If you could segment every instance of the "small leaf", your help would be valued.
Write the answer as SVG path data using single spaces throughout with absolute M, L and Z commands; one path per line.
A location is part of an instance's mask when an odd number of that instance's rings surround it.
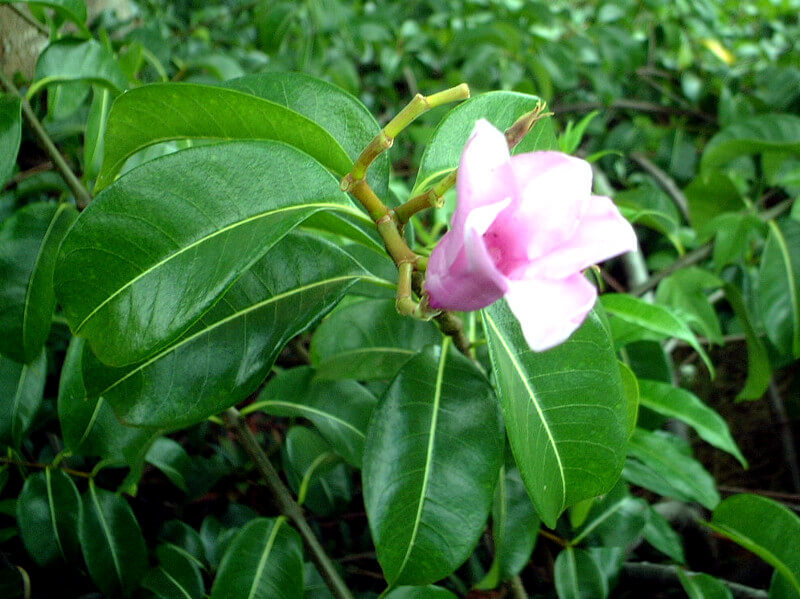
M 772 368 L 765 345 L 754 326 L 750 312 L 741 290 L 736 286 L 728 282 L 724 286 L 726 297 L 744 331 L 748 350 L 748 372 L 744 387 L 739 392 L 736 397 L 737 401 L 748 399 L 759 399 L 765 394 L 771 380 Z
M 79 537 L 85 560 L 91 577 L 104 594 L 129 596 L 139 585 L 147 566 L 147 551 L 139 525 L 127 502 L 121 496 L 97 487 L 92 480 L 83 496 L 83 507 L 79 527 Z
M 491 359 L 510 443 L 523 480 L 540 516 L 547 526 L 553 528 L 559 515 L 568 507 L 586 499 L 609 491 L 617 480 L 623 464 L 630 417 L 617 360 L 606 329 L 597 312 L 593 312 L 582 326 L 567 342 L 546 352 L 536 353 L 528 348 L 518 322 L 503 300 L 482 311 Z
M 0 441 L 20 447 L 24 436 L 31 425 L 42 403 L 47 368 L 46 355 L 43 350 L 36 360 L 29 364 L 25 365 L 0 356 Z
M 316 369 L 318 378 L 327 380 L 346 378 L 360 380 L 389 379 L 425 345 L 438 342 L 441 336 L 434 324 L 400 316 L 396 310 L 394 300 L 383 300 L 377 299 L 348 304 L 337 310 L 317 328 L 311 343 L 311 360 Z
M 679 569 L 678 574 L 681 584 L 688 595 L 689 599 L 732 599 L 733 596 L 729 588 L 717 579 L 709 575 L 700 573 L 688 573 Z
M 608 494 L 596 501 L 583 525 L 572 539 L 571 544 L 576 545 L 591 535 L 595 535 L 599 537 L 604 547 L 625 547 L 637 540 L 644 530 L 648 517 L 648 504 L 642 500 L 630 496 L 627 485 L 621 481 Z
M 379 561 L 389 585 L 426 585 L 447 576 L 463 563 L 474 549 L 486 524 L 502 458 L 502 441 L 499 415 L 491 389 L 484 376 L 473 363 L 451 349 L 446 339 L 443 348 L 429 346 L 404 365 L 382 398 L 371 420 L 366 442 L 362 475 L 365 506 Z
M 784 219 L 779 223 L 769 221 L 769 235 L 762 255 L 759 273 L 758 302 L 763 322 L 769 338 L 784 355 L 800 357 L 800 223 L 790 219 Z
M 148 589 L 161 599 L 202 599 L 204 591 L 202 576 L 197 563 L 180 548 L 170 544 L 165 544 L 158 547 L 156 553 L 159 563 L 158 567 L 147 573 L 142 582 L 142 587 Z
M 172 483 L 184 492 L 189 492 L 188 484 L 191 478 L 193 466 L 191 459 L 181 445 L 172 439 L 163 437 L 156 440 L 150 447 L 144 459 L 163 472 Z
M 223 557 L 211 591 L 210 599 L 295 599 L 304 595 L 304 571 L 302 545 L 299 534 L 286 523 L 284 516 L 276 519 L 257 518 L 245 526 L 233 539 Z
M 385 599 L 456 599 L 457 596 L 448 590 L 437 586 L 429 585 L 427 586 L 404 586 L 396 588 L 385 595 Z
M 257 409 L 276 416 L 293 417 L 304 417 L 311 421 L 332 448 L 350 464 L 360 469 L 368 423 L 377 403 L 377 398 L 363 386 L 352 380 L 330 381 L 314 380 L 315 370 L 307 367 L 300 367 L 279 373 L 268 382 L 255 403 L 247 407 L 243 413 L 248 413 Z
M 0 93 L 0 189 L 3 187 L 12 174 L 16 162 L 21 140 L 21 102 L 19 98 Z
M 726 536 L 746 549 L 756 554 L 776 569 L 779 576 L 800 596 L 800 545 L 792 540 L 800 539 L 800 518 L 782 505 L 765 497 L 747 494 L 740 494 L 728 498 L 719 504 L 714 511 L 710 525 L 714 530 Z
M 65 38 L 56 41 L 47 46 L 37 60 L 35 77 L 28 91 L 29 99 L 43 87 L 66 82 L 84 82 L 106 87 L 115 94 L 120 94 L 127 86 L 127 79 L 113 55 L 104 45 L 93 39 L 88 40 Z
M 644 533 L 645 539 L 654 547 L 677 562 L 682 563 L 686 562 L 680 535 L 672 528 L 667 520 L 656 510 L 651 507 L 648 520 Z
M 47 468 L 44 472 L 37 472 L 27 478 L 17 501 L 17 520 L 25 547 L 37 563 L 42 566 L 49 565 L 59 560 L 63 562 L 73 562 L 80 557 L 80 548 L 77 533 L 77 529 L 81 511 L 81 502 L 79 493 L 72 479 L 63 470 Z
M 605 599 L 608 595 L 608 582 L 592 556 L 584 550 L 567 547 L 558 554 L 554 567 L 555 586 L 559 599 Z
M 706 145 L 701 161 L 701 169 L 705 171 L 722 165 L 740 156 L 778 150 L 795 153 L 800 152 L 800 117 L 790 114 L 771 113 L 759 115 L 745 119 L 727 127 L 715 135 Z
M 4 282 L 0 290 L 0 353 L 20 362 L 29 363 L 40 354 L 49 334 L 55 302 L 53 286 L 53 277 L 58 249 L 69 228 L 77 217 L 77 210 L 68 204 L 38 203 L 28 204 L 0 224 L 0 281 Z

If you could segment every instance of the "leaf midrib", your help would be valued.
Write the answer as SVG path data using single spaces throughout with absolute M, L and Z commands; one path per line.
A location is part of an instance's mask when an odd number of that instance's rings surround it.
M 279 517 L 273 524 L 270 534 L 259 561 L 248 596 L 248 599 L 253 599 L 257 590 L 259 581 L 261 577 L 267 561 L 272 550 L 279 528 L 283 523 L 283 517 Z
M 254 409 L 261 409 L 273 405 L 279 407 L 285 407 L 297 410 L 301 412 L 306 411 L 320 416 L 330 420 L 347 428 L 360 437 L 365 439 L 365 434 L 361 431 L 345 420 L 328 412 L 303 404 L 297 404 L 285 401 L 277 400 L 267 400 L 254 404 Z
M 792 309 L 792 319 L 794 326 L 794 331 L 792 337 L 792 350 L 795 355 L 800 354 L 800 307 L 797 294 L 796 283 L 792 266 L 791 256 L 785 239 L 783 233 L 774 221 L 770 221 L 769 225 L 774 235 L 783 259 L 783 264 L 786 272 Z
M 97 497 L 95 488 L 93 482 L 90 481 L 89 490 L 98 516 L 98 520 L 101 526 L 111 554 L 114 565 L 114 572 L 119 582 L 121 589 L 125 587 L 116 550 L 106 521 Z

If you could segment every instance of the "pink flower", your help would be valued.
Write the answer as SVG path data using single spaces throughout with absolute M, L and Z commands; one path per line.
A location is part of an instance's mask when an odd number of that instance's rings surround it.
M 429 260 L 425 285 L 431 308 L 466 311 L 483 308 L 504 296 L 521 325 L 526 340 L 532 350 L 541 351 L 562 343 L 582 322 L 595 303 L 597 292 L 581 271 L 596 263 L 636 248 L 637 242 L 634 231 L 609 198 L 591 194 L 592 172 L 587 161 L 558 152 L 546 151 L 510 156 L 504 135 L 485 120 L 479 120 L 464 150 L 458 170 L 457 189 L 457 207 L 449 230 L 435 248 Z

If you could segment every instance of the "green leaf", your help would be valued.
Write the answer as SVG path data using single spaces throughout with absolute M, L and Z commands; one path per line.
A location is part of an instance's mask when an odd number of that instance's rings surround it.
M 696 337 L 685 323 L 666 307 L 652 304 L 643 300 L 630 295 L 614 293 L 606 293 L 601 296 L 600 300 L 606 312 L 615 317 L 631 325 L 642 328 L 664 337 L 674 337 L 684 341 L 693 347 L 704 361 L 710 373 L 714 376 L 714 367 L 707 353 L 699 343 Z
M 755 328 L 747 305 L 741 290 L 736 286 L 730 283 L 725 283 L 724 288 L 726 297 L 744 331 L 748 350 L 748 372 L 744 387 L 739 392 L 736 397 L 736 401 L 748 399 L 759 399 L 765 394 L 771 380 L 772 369 L 765 345 Z
M 127 79 L 112 53 L 101 43 L 93 39 L 86 40 L 66 38 L 50 43 L 38 58 L 35 77 L 27 93 L 29 99 L 44 87 L 67 82 L 85 82 L 105 87 L 118 95 L 127 88 Z
M 681 536 L 674 530 L 666 519 L 656 510 L 651 505 L 649 512 L 649 518 L 644 533 L 645 539 L 654 547 L 677 562 L 682 563 L 686 561 L 682 544 Z
M 48 468 L 44 471 L 33 474 L 27 478 L 17 501 L 17 520 L 21 536 L 27 550 L 39 565 L 45 566 L 60 560 L 64 562 L 74 562 L 80 558 L 80 548 L 77 534 L 77 530 L 81 509 L 80 495 L 72 479 L 62 470 Z
M 629 443 L 629 455 L 634 459 L 629 459 L 623 474 L 627 481 L 665 496 L 673 497 L 683 501 L 695 501 L 712 510 L 720 501 L 713 477 L 704 469 L 702 465 L 676 445 L 679 440 L 663 432 L 656 433 L 637 428 Z
M 158 567 L 147 573 L 142 582 L 142 587 L 151 591 L 158 597 L 162 599 L 202 599 L 204 591 L 202 576 L 198 565 L 183 549 L 170 544 L 165 544 L 158 547 L 156 553 L 159 563 Z
M 770 113 L 747 118 L 727 127 L 715 135 L 706 145 L 701 161 L 701 169 L 705 171 L 722 165 L 740 156 L 778 150 L 795 153 L 800 152 L 800 117 L 790 114 Z
M 670 308 L 697 332 L 705 336 L 712 343 L 723 345 L 723 338 L 719 320 L 717 313 L 706 292 L 715 290 L 722 286 L 723 282 L 719 277 L 698 267 L 688 267 L 678 271 L 661 281 L 657 288 L 656 303 Z
M 307 366 L 281 372 L 267 383 L 255 403 L 244 409 L 243 413 L 259 410 L 276 416 L 308 418 L 331 447 L 351 465 L 360 468 L 368 423 L 377 403 L 377 398 L 363 386 L 352 380 L 330 381 L 314 380 L 315 371 Z
M 194 84 L 158 83 L 136 88 L 117 98 L 111 108 L 106 131 L 104 161 L 96 183 L 96 192 L 109 185 L 129 157 L 148 146 L 170 140 L 191 139 L 224 140 L 271 140 L 283 142 L 310 155 L 338 176 L 346 174 L 352 166 L 352 160 L 333 136 L 321 126 L 299 113 L 280 104 L 238 91 L 221 87 Z M 292 181 L 297 190 L 305 191 L 309 184 L 301 180 Z M 295 172 L 298 168 L 286 165 L 277 168 L 285 174 Z M 251 163 L 245 163 L 260 175 L 262 167 Z M 232 167 L 238 159 L 231 157 L 229 163 Z M 238 178 L 231 174 L 231 182 Z
M 83 162 L 84 166 L 84 178 L 90 180 L 96 178 L 101 168 L 104 149 L 104 136 L 111 104 L 113 97 L 109 89 L 99 86 L 93 86 L 93 97 L 88 116 L 84 136 Z
M 727 423 L 719 414 L 688 390 L 658 381 L 640 380 L 639 384 L 641 405 L 670 418 L 675 418 L 692 426 L 700 437 L 710 444 L 734 456 L 747 469 L 747 461 L 741 453 L 730 433 Z
M 681 584 L 688 595 L 689 599 L 732 599 L 732 595 L 730 589 L 717 579 L 709 575 L 700 573 L 688 573 L 679 569 L 678 574 Z
M 127 502 L 119 495 L 95 486 L 94 482 L 90 480 L 88 490 L 84 493 L 82 514 L 79 525 L 79 537 L 84 556 L 91 578 L 104 594 L 115 596 L 119 595 L 128 596 L 137 588 L 147 567 L 147 551 L 139 525 Z
M 80 30 L 88 35 L 89 33 L 85 23 L 87 19 L 87 14 L 86 5 L 84 0 L 0 0 L 0 4 L 23 3 L 35 6 L 42 6 L 54 9 L 59 14 L 79 27 Z
M 365 506 L 379 561 L 389 585 L 426 585 L 447 576 L 465 561 L 475 548 L 487 520 L 503 453 L 500 419 L 491 387 L 476 365 L 451 349 L 448 337 L 443 347 L 429 346 L 405 364 L 383 396 L 371 420 L 366 442 L 362 475 Z
M 188 454 L 178 442 L 166 437 L 156 439 L 150 447 L 145 457 L 146 461 L 163 472 L 172 483 L 184 492 L 188 492 L 188 481 L 191 477 L 193 466 L 191 459 Z
M 217 576 L 212 588 L 210 599 L 295 599 L 304 595 L 304 571 L 302 547 L 299 535 L 286 522 L 285 516 L 275 519 L 257 518 L 245 526 L 233 539 L 221 561 Z
M 55 302 L 53 287 L 53 276 L 58 249 L 69 228 L 77 217 L 76 209 L 68 204 L 42 203 L 32 203 L 17 211 L 0 225 L 0 278 L 3 282 L 0 292 L 0 352 L 17 361 L 27 363 L 35 359 L 40 353 L 49 334 Z
M 21 140 L 21 103 L 20 98 L 0 93 L 0 190 L 10 177 L 16 163 Z
M 321 516 L 331 516 L 351 501 L 352 491 L 349 475 L 344 465 L 319 434 L 308 428 L 294 425 L 288 432 L 282 450 L 283 465 L 290 485 L 297 494 L 299 504 L 308 506 L 311 511 Z
M 579 330 L 565 343 L 546 352 L 537 353 L 528 349 L 519 324 L 503 300 L 482 311 L 491 359 L 508 435 L 520 473 L 539 515 L 547 526 L 553 528 L 558 517 L 567 507 L 610 490 L 618 478 L 624 461 L 629 413 L 618 364 L 606 330 L 597 312 L 593 312 Z
M 377 299 L 352 303 L 342 307 L 336 311 L 317 328 L 311 343 L 311 360 L 317 371 L 317 377 L 321 379 L 337 379 L 346 378 L 360 380 L 389 379 L 425 345 L 439 342 L 441 336 L 434 324 L 402 316 L 397 312 L 394 300 Z
M 245 271 L 263 256 L 272 245 L 311 214 L 320 210 L 356 211 L 339 189 L 336 180 L 311 158 L 284 144 L 273 142 L 233 142 L 187 149 L 140 166 L 99 195 L 79 217 L 62 245 L 56 276 L 56 290 L 74 334 L 87 338 L 95 354 L 108 365 L 123 366 L 153 355 L 194 324 Z
M 758 303 L 761 313 L 761 317 L 769 338 L 784 355 L 791 355 L 796 358 L 800 356 L 800 223 L 790 219 L 784 219 L 779 223 L 769 221 L 769 234 L 761 259 L 758 289 Z
M 230 288 L 220 301 L 187 333 L 145 361 L 126 368 L 109 368 L 84 353 L 84 378 L 89 386 L 89 396 L 106 398 L 122 422 L 143 426 L 173 429 L 196 423 L 233 405 L 249 396 L 263 381 L 283 347 L 293 337 L 318 321 L 336 304 L 350 286 L 362 276 L 363 270 L 347 254 L 325 241 L 305 234 L 293 233 L 282 240 Z
M 695 231 L 701 231 L 715 218 L 725 213 L 735 213 L 743 210 L 746 206 L 742 198 L 742 194 L 730 175 L 724 172 L 716 170 L 711 170 L 697 175 L 684 190 L 689 206 L 690 221 Z
M 637 540 L 644 530 L 648 516 L 648 504 L 641 499 L 630 496 L 627 485 L 621 480 L 609 493 L 595 502 L 585 522 L 572 539 L 571 544 L 576 545 L 591 535 L 595 535 L 599 537 L 604 547 L 625 547 Z
M 97 456 L 112 463 L 128 464 L 134 470 L 141 471 L 146 449 L 159 433 L 152 430 L 124 426 L 115 416 L 109 403 L 102 397 L 91 398 L 87 396 L 83 378 L 82 365 L 85 348 L 85 340 L 73 336 L 67 351 L 60 376 L 57 409 L 65 446 L 74 454 L 88 456 Z
M 380 131 L 380 126 L 368 109 L 356 98 L 335 85 L 303 73 L 291 72 L 273 72 L 246 76 L 226 82 L 225 86 L 280 104 L 306 117 L 323 128 L 341 145 L 352 161 L 356 160 L 364 149 Z M 385 197 L 388 192 L 390 160 L 386 151 L 371 164 L 367 176 L 367 181 L 379 197 Z
M 620 361 L 618 362 L 625 399 L 627 416 L 627 428 L 628 438 L 632 435 L 636 427 L 639 412 L 640 398 L 639 382 L 633 371 L 624 363 Z
M 522 115 L 535 109 L 540 100 L 538 97 L 509 91 L 495 91 L 476 96 L 460 104 L 448 112 L 439 124 L 425 147 L 411 197 L 423 191 L 439 178 L 457 168 L 463 148 L 472 132 L 476 121 L 485 117 L 496 127 L 503 130 L 509 127 Z M 514 154 L 539 150 L 558 150 L 558 144 L 551 119 L 545 118 L 538 121 L 527 136 L 514 150 Z
M 517 468 L 513 467 L 501 469 L 492 510 L 492 529 L 495 553 L 493 562 L 488 573 L 474 588 L 481 590 L 495 589 L 501 582 L 517 576 L 529 561 L 535 545 L 540 524 L 540 520 L 528 495 Z
M 608 595 L 608 582 L 592 556 L 584 550 L 568 547 L 561 551 L 555 561 L 554 570 L 555 586 L 559 599 L 605 599 Z
M 159 541 L 164 541 L 172 547 L 177 547 L 196 564 L 201 568 L 205 568 L 205 548 L 202 540 L 198 532 L 187 524 L 179 520 L 170 520 L 164 524 L 159 533 Z
M 444 588 L 431 585 L 426 586 L 404 586 L 396 588 L 384 596 L 385 599 L 456 599 L 456 595 Z
M 785 507 L 774 501 L 761 496 L 746 494 L 740 494 L 728 498 L 719 504 L 714 511 L 710 525 L 716 531 L 726 536 L 749 551 L 753 552 L 776 569 L 776 570 L 800 597 L 800 545 L 793 540 L 800 539 L 800 518 Z
M 24 436 L 31 425 L 42 403 L 47 368 L 46 355 L 43 350 L 36 360 L 29 364 L 25 365 L 0 356 L 0 441 L 20 447 Z

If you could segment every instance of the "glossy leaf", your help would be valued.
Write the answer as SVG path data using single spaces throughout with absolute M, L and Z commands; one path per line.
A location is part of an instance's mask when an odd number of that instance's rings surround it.
M 709 575 L 700 573 L 688 573 L 679 569 L 678 574 L 681 584 L 688 595 L 689 599 L 732 599 L 732 595 L 730 589 L 717 579 Z
M 306 117 L 326 130 L 342 147 L 354 162 L 363 150 L 380 131 L 380 126 L 373 116 L 359 100 L 335 85 L 303 73 L 295 72 L 273 72 L 245 76 L 226 82 L 225 86 L 280 104 Z M 388 190 L 390 161 L 388 153 L 383 153 L 372 163 L 367 174 L 367 181 L 379 197 L 385 197 Z
M 130 364 L 152 355 L 189 328 L 220 296 L 276 242 L 316 210 L 354 211 L 333 177 L 309 157 L 285 145 L 273 142 L 234 142 L 188 149 L 144 164 L 98 196 L 81 215 L 63 242 L 56 274 L 56 291 L 74 333 L 87 338 L 95 354 L 105 363 L 116 366 Z
M 507 580 L 520 573 L 530 559 L 537 539 L 540 522 L 539 518 L 528 495 L 517 468 L 502 468 L 496 490 L 492 512 L 492 528 L 495 556 L 489 571 L 481 582 L 476 585 L 476 589 L 494 589 L 503 581 Z
M 152 592 L 161 599 L 202 599 L 204 591 L 203 581 L 200 569 L 195 561 L 180 548 L 170 544 L 165 544 L 158 547 L 156 554 L 160 565 L 148 572 L 142 582 L 142 586 Z
M 157 83 L 136 88 L 121 96 L 112 105 L 107 124 L 103 165 L 96 183 L 96 192 L 109 185 L 129 157 L 148 146 L 170 140 L 193 139 L 224 140 L 273 140 L 283 142 L 308 154 L 339 176 L 343 176 L 352 167 L 352 160 L 334 137 L 323 128 L 305 116 L 280 104 L 239 91 L 222 87 L 193 84 Z M 309 184 L 295 179 L 296 190 L 305 192 Z M 284 173 L 295 172 L 297 168 L 286 164 L 281 169 Z M 260 174 L 262 168 L 250 163 L 254 170 Z M 238 158 L 231 157 L 229 163 L 233 166 Z
M 102 157 L 104 150 L 104 137 L 108 116 L 113 98 L 112 93 L 109 89 L 99 86 L 93 86 L 93 97 L 88 116 L 84 136 L 83 162 L 85 171 L 84 177 L 91 180 L 97 177 L 102 164 Z
M 20 534 L 27 550 L 39 565 L 44 566 L 60 561 L 65 562 L 79 559 L 80 551 L 77 530 L 81 509 L 80 495 L 72 479 L 63 470 L 48 468 L 44 471 L 33 474 L 27 478 L 17 501 L 17 520 L 20 530 Z
M 700 437 L 712 445 L 733 455 L 746 468 L 748 463 L 737 446 L 724 419 L 715 411 L 704 403 L 699 398 L 689 391 L 669 384 L 656 381 L 640 380 L 639 384 L 641 405 L 667 417 L 678 419 L 692 426 Z
M 250 522 L 238 533 L 229 546 L 220 564 L 217 577 L 212 588 L 210 599 L 295 599 L 304 595 L 304 571 L 302 545 L 299 535 L 289 526 L 284 516 L 276 519 L 258 518 Z
M 647 524 L 644 531 L 645 539 L 654 547 L 677 562 L 682 563 L 686 562 L 681 537 L 671 526 L 667 520 L 656 510 L 650 507 L 650 511 Z
M 637 540 L 644 530 L 648 517 L 648 504 L 642 500 L 631 496 L 625 483 L 620 481 L 609 493 L 595 502 L 585 522 L 572 538 L 571 543 L 576 545 L 591 535 L 599 537 L 604 547 L 625 547 Z
M 162 471 L 172 483 L 184 492 L 188 492 L 193 466 L 190 456 L 178 442 L 165 436 L 154 441 L 150 447 L 145 457 L 146 461 Z
M 21 140 L 21 103 L 19 98 L 0 93 L 0 186 L 3 186 L 10 177 L 16 163 Z
M 29 364 L 25 365 L 0 356 L 0 441 L 20 447 L 24 436 L 31 425 L 42 403 L 47 367 L 45 351 L 42 351 L 36 360 Z
M 761 259 L 761 264 L 759 272 L 758 301 L 762 319 L 769 338 L 783 354 L 800 358 L 800 223 L 790 219 L 786 219 L 779 223 L 773 221 L 769 222 L 769 235 Z
M 139 585 L 147 566 L 147 552 L 141 530 L 131 509 L 125 499 L 119 495 L 95 486 L 91 480 L 89 486 L 82 499 L 83 508 L 79 526 L 79 537 L 85 560 L 91 577 L 103 593 L 112 596 L 129 596 Z
M 555 586 L 559 599 L 605 599 L 608 595 L 608 583 L 598 565 L 590 554 L 584 550 L 568 547 L 561 551 L 555 561 L 554 570 Z
M 315 372 L 312 368 L 300 367 L 279 373 L 267 383 L 255 403 L 245 409 L 245 414 L 257 409 L 276 416 L 293 417 L 304 417 L 311 421 L 330 446 L 352 466 L 361 467 L 364 445 L 368 423 L 377 403 L 377 398 L 364 387 L 352 380 L 330 381 L 315 380 Z
M 198 422 L 231 406 L 249 396 L 263 381 L 281 350 L 291 338 L 316 322 L 338 302 L 349 286 L 362 276 L 363 271 L 348 255 L 326 241 L 294 232 L 280 242 L 230 288 L 220 301 L 186 334 L 147 360 L 127 368 L 108 368 L 84 354 L 84 374 L 91 396 L 101 396 L 111 403 L 117 416 L 124 422 L 147 427 L 177 428 Z
M 339 379 L 346 378 L 360 380 L 389 379 L 425 345 L 439 342 L 441 336 L 434 324 L 404 317 L 398 314 L 394 300 L 382 300 L 378 299 L 352 303 L 340 308 L 321 324 L 315 332 L 311 345 L 311 359 L 320 379 Z
M 631 325 L 642 328 L 664 337 L 674 337 L 682 340 L 689 344 L 703 359 L 713 377 L 714 368 L 709 356 L 699 343 L 696 337 L 685 323 L 666 307 L 656 305 L 630 295 L 614 293 L 606 293 L 601 296 L 600 300 L 607 313 Z
M 385 599 L 456 599 L 457 596 L 448 590 L 437 586 L 429 585 L 427 586 L 404 586 L 396 588 L 385 595 Z
M 777 150 L 796 153 L 800 152 L 800 117 L 790 114 L 771 113 L 759 115 L 739 121 L 716 134 L 706 145 L 701 161 L 701 169 L 706 170 L 723 165 L 739 156 Z
M 713 529 L 757 555 L 775 568 L 777 572 L 796 593 L 800 596 L 800 545 L 787 540 L 800 538 L 800 518 L 784 506 L 763 496 L 740 494 L 728 498 L 717 506 L 714 511 L 710 525 Z
M 489 513 L 503 452 L 499 413 L 489 384 L 475 365 L 452 349 L 446 340 L 443 348 L 430 345 L 404 365 L 382 398 L 371 420 L 366 442 L 362 475 L 366 510 L 379 561 L 389 585 L 426 585 L 447 576 L 466 560 L 477 544 Z
M 507 91 L 495 91 L 476 96 L 450 110 L 442 120 L 426 145 L 411 196 L 419 193 L 429 186 L 440 177 L 457 168 L 463 148 L 472 132 L 476 121 L 485 117 L 496 127 L 502 130 L 508 128 L 522 115 L 535 109 L 540 100 L 535 96 Z M 515 148 L 514 153 L 530 152 L 537 150 L 558 150 L 558 145 L 552 122 L 546 118 L 537 122 L 526 138 Z
M 58 13 L 79 27 L 80 29 L 88 34 L 88 30 L 86 26 L 87 13 L 85 0 L 0 0 L 0 4 L 9 4 L 18 2 L 38 6 L 42 6 L 54 9 Z
M 624 458 L 629 416 L 617 361 L 606 330 L 597 312 L 592 313 L 578 331 L 565 343 L 546 352 L 536 353 L 528 348 L 518 322 L 503 300 L 482 311 L 491 359 L 508 435 L 519 470 L 539 515 L 547 526 L 553 528 L 559 515 L 568 507 L 586 499 L 609 491 L 619 477 Z
M 686 501 L 695 501 L 712 510 L 720 501 L 713 477 L 705 470 L 701 464 L 685 453 L 676 444 L 677 440 L 662 432 L 654 433 L 637 428 L 629 443 L 629 455 L 635 460 L 629 460 L 624 471 L 624 476 L 629 482 L 663 495 Z
M 28 91 L 28 97 L 32 96 L 44 87 L 60 83 L 77 82 L 91 83 L 105 87 L 119 95 L 127 86 L 127 79 L 112 53 L 104 45 L 93 39 L 86 40 L 66 38 L 51 43 L 41 54 L 37 61 L 35 77 Z
M 0 289 L 0 353 L 20 362 L 29 363 L 39 355 L 49 334 L 55 302 L 53 286 L 53 276 L 58 249 L 69 228 L 77 217 L 76 209 L 68 204 L 44 203 L 32 203 L 17 211 L 0 225 L 0 280 L 4 283 Z

